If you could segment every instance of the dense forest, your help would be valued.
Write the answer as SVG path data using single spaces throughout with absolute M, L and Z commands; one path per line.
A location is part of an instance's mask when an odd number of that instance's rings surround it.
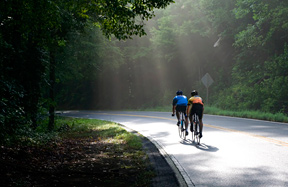
M 134 37 L 130 40 L 120 41 L 112 37 L 109 41 L 101 36 L 97 30 L 91 29 L 87 32 L 88 36 L 83 36 L 77 39 L 76 44 L 70 44 L 66 49 L 66 57 L 64 66 L 71 62 L 69 73 L 74 71 L 74 75 L 67 80 L 59 79 L 58 90 L 59 107 L 63 109 L 117 109 L 140 108 L 170 105 L 173 97 L 178 89 L 182 89 L 186 95 L 190 97 L 190 92 L 195 88 L 206 101 L 206 89 L 200 80 L 206 73 L 210 74 L 214 82 L 209 88 L 209 105 L 231 110 L 256 110 L 275 113 L 288 113 L 288 70 L 287 52 L 288 32 L 288 2 L 281 0 L 272 1 L 264 0 L 178 0 L 165 9 L 157 10 L 155 17 L 146 23 L 145 28 L 147 35 L 140 37 Z
M 145 36 L 144 26 L 146 21 L 152 18 L 155 14 L 154 10 L 167 7 L 174 0 L 150 0 L 146 1 L 134 0 L 123 0 L 119 1 L 101 0 L 94 1 L 78 0 L 5 0 L 0 2 L 0 67 L 1 71 L 0 88 L 1 97 L 0 104 L 0 142 L 4 141 L 12 135 L 21 131 L 29 133 L 29 130 L 37 129 L 49 117 L 48 128 L 51 132 L 55 126 L 55 110 L 64 103 L 70 100 L 75 103 L 74 108 L 84 106 L 91 97 L 88 93 L 93 89 L 89 83 L 96 80 L 98 66 L 104 62 L 102 58 L 106 49 L 112 50 L 113 46 L 108 39 L 112 37 L 122 41 L 135 36 Z
M 170 105 L 177 90 L 182 89 L 185 95 L 190 96 L 190 92 L 194 89 L 198 90 L 201 96 L 206 100 L 206 88 L 200 80 L 208 72 L 215 82 L 209 87 L 209 105 L 231 110 L 255 110 L 276 113 L 288 113 L 288 1 L 276 0 L 177 0 L 173 4 L 171 0 L 154 0 L 146 1 L 138 0 L 112 1 L 107 0 L 93 1 L 77 0 L 79 1 L 43 0 L 36 1 L 28 0 L 9 0 L 0 2 L 0 58 L 1 78 L 0 82 L 1 98 L 0 109 L 1 136 L 14 132 L 17 127 L 27 124 L 35 128 L 45 115 L 49 114 L 49 128 L 53 130 L 54 111 L 65 109 L 134 109 Z

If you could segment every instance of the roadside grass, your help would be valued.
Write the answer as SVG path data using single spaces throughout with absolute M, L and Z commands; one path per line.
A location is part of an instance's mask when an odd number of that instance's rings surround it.
M 151 186 L 152 180 L 156 174 L 150 163 L 149 158 L 142 146 L 142 137 L 126 131 L 121 125 L 111 122 L 94 119 L 85 119 L 62 117 L 56 119 L 56 132 L 45 132 L 46 136 L 51 138 L 49 141 L 46 140 L 42 142 L 37 137 L 37 141 L 32 139 L 39 136 L 30 135 L 29 137 L 19 139 L 19 145 L 12 145 L 8 146 L 4 145 L 0 147 L 0 160 L 1 166 L 0 173 L 3 177 L 0 181 L 2 185 L 7 186 L 89 186 Z
M 60 126 L 68 126 L 72 128 L 69 131 L 61 134 L 61 138 L 67 138 L 71 139 L 80 138 L 89 138 L 92 142 L 96 142 L 103 145 L 105 149 L 99 152 L 112 160 L 106 161 L 106 168 L 108 179 L 104 182 L 105 186 L 114 186 L 116 181 L 117 185 L 121 184 L 131 186 L 149 186 L 150 183 L 154 174 L 149 164 L 149 159 L 145 152 L 142 148 L 142 143 L 140 137 L 127 131 L 122 127 L 118 124 L 111 122 L 94 119 L 84 119 L 66 118 L 62 118 L 61 121 L 59 119 Z M 122 173 L 122 177 L 121 175 L 113 179 L 110 178 L 109 168 L 107 165 L 111 166 L 110 171 L 116 171 Z M 103 180 L 104 176 L 103 175 L 101 180 Z
M 69 128 L 68 132 L 61 133 L 61 137 L 66 138 L 93 137 L 98 137 L 98 139 L 103 141 L 108 140 L 116 144 L 121 144 L 125 145 L 126 149 L 135 149 L 140 150 L 142 147 L 142 145 L 140 137 L 136 135 L 126 131 L 121 125 L 111 122 L 94 119 L 85 119 L 65 118 L 59 118 L 57 121 L 57 129 L 61 129 L 61 127 Z
M 244 118 L 256 119 L 263 120 L 279 122 L 288 122 L 288 116 L 282 113 L 278 113 L 274 114 L 265 112 L 257 111 L 247 111 L 249 110 L 243 111 L 235 111 L 223 110 L 215 107 L 209 106 L 205 108 L 204 114 L 219 115 L 228 116 Z

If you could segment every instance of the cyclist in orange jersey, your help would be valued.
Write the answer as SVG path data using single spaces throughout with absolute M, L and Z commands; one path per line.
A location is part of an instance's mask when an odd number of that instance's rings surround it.
M 203 125 L 203 121 L 202 121 L 204 109 L 204 103 L 201 97 L 199 96 L 197 91 L 195 90 L 194 89 L 191 93 L 191 97 L 192 96 L 188 101 L 188 105 L 186 111 L 187 114 L 189 114 L 189 119 L 191 124 L 190 128 L 191 132 L 193 132 L 192 117 L 195 113 L 199 116 L 200 128 L 200 139 L 203 135 L 202 136 Z M 189 109 L 190 110 L 190 114 L 189 111 Z M 191 111 L 190 109 L 191 108 Z

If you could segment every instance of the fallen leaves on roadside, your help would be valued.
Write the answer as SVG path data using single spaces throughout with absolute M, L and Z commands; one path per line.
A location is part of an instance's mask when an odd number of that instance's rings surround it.
M 135 183 L 147 168 L 147 160 L 144 159 L 134 158 L 123 153 L 129 151 L 132 153 L 136 150 L 126 150 L 125 145 L 119 144 L 115 145 L 98 137 L 90 138 L 68 138 L 60 141 L 56 141 L 44 146 L 6 147 L 2 146 L 0 149 L 0 173 L 1 177 L 0 182 L 3 186 L 67 186 L 71 185 L 76 186 L 123 186 L 143 186 Z

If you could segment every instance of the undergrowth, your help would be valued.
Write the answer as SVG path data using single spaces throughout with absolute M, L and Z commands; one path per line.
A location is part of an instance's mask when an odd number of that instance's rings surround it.
M 141 137 L 126 131 L 120 125 L 110 122 L 93 119 L 83 119 L 58 117 L 55 126 L 55 131 L 50 132 L 41 127 L 34 131 L 28 128 L 24 128 L 16 135 L 0 147 L 0 173 L 1 177 L 0 182 L 2 186 L 104 186 L 150 186 L 153 178 L 156 175 L 150 164 L 149 158 L 143 149 Z

